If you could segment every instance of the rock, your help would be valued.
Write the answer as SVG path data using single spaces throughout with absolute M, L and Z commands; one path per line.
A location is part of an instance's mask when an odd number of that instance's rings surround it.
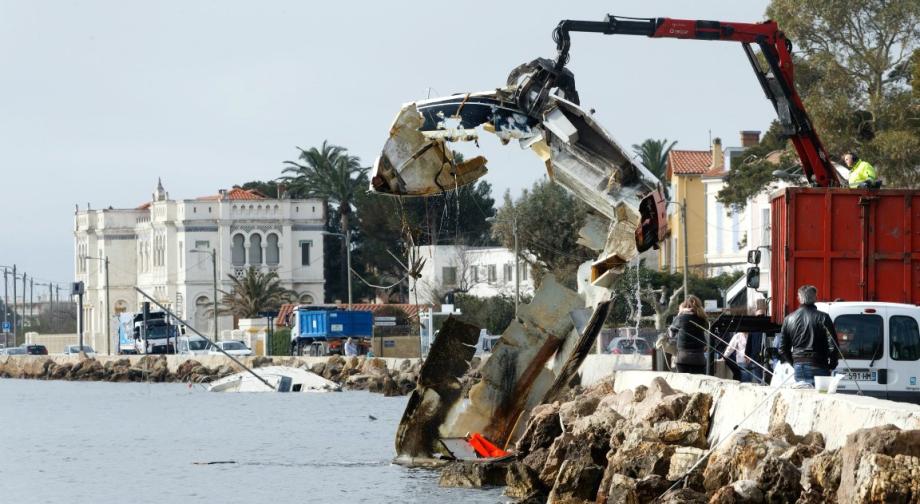
M 360 368 L 361 372 L 365 374 L 387 374 L 387 367 L 386 363 L 383 359 L 377 358 L 371 358 L 364 361 Z
M 59 366 L 54 367 L 49 378 L 51 379 L 58 380 L 65 379 L 71 372 L 73 365 L 74 364 L 66 363 Z
M 699 424 L 701 427 L 701 431 L 704 438 L 708 435 L 710 424 L 711 412 L 713 400 L 709 394 L 703 393 L 695 393 L 691 395 L 686 406 L 679 419 L 681 421 Z
M 752 474 L 752 479 L 763 492 L 764 501 L 775 503 L 795 502 L 801 493 L 802 489 L 800 482 L 801 476 L 800 470 L 789 461 L 770 454 L 759 464 Z
M 401 361 L 398 367 L 398 371 L 401 373 L 405 373 L 409 371 L 412 366 L 412 364 L 410 360 L 406 359 Z
M 370 388 L 372 379 L 376 377 L 366 374 L 355 374 L 347 378 L 344 383 L 345 387 L 351 390 L 367 390 Z
M 714 492 L 718 489 L 735 481 L 743 479 L 757 479 L 752 476 L 769 454 L 777 457 L 788 449 L 789 445 L 785 441 L 772 438 L 766 435 L 743 429 L 738 431 L 711 453 L 708 463 L 704 471 L 704 487 L 709 492 Z
M 826 445 L 824 436 L 820 432 L 812 431 L 803 436 L 801 440 L 801 443 L 806 445 L 818 447 L 823 450 Z
M 670 463 L 675 447 L 656 441 L 640 441 L 636 444 L 631 443 L 620 446 L 609 460 L 608 465 L 608 471 L 625 475 L 638 479 L 653 474 L 664 476 L 668 474 Z
M 659 497 L 667 491 L 671 484 L 668 480 L 657 474 L 653 474 L 640 479 L 636 481 L 636 491 L 638 500 L 643 503 L 656 501 Z
M 875 453 L 867 455 L 861 459 L 855 477 L 855 487 L 849 493 L 854 502 L 917 502 L 920 498 L 920 457 L 899 454 L 892 457 L 887 455 Z
M 384 396 L 389 397 L 397 396 L 402 395 L 400 390 L 396 382 L 388 375 L 386 375 L 383 380 L 383 386 L 382 392 Z
M 764 495 L 755 481 L 749 480 L 739 480 L 731 484 L 738 502 L 745 503 L 760 503 L 764 502 Z
M 176 370 L 175 377 L 177 381 L 186 381 L 189 376 L 195 368 L 202 365 L 197 361 L 192 359 L 190 359 L 181 363 Z
M 803 438 L 794 433 L 788 423 L 784 421 L 773 423 L 769 426 L 768 435 L 777 438 L 782 439 L 791 445 L 799 444 Z
M 345 368 L 345 359 L 341 356 L 331 356 L 327 360 L 323 374 L 324 379 L 336 380 Z
M 615 375 L 612 374 L 587 388 L 579 394 L 585 397 L 597 397 L 599 400 L 606 396 L 614 394 L 614 385 Z
M 663 495 L 660 500 L 656 501 L 659 504 L 707 504 L 708 501 L 705 494 L 686 488 L 671 490 Z
M 656 424 L 654 428 L 660 440 L 667 444 L 674 444 L 684 446 L 690 446 L 702 448 L 707 446 L 706 434 L 703 427 L 699 424 L 679 420 L 675 421 L 666 421 Z
M 442 469 L 439 481 L 440 487 L 480 488 L 490 486 L 499 486 L 504 485 L 506 481 L 507 465 L 502 463 L 470 461 L 456 461 L 447 465 Z
M 710 497 L 708 501 L 709 504 L 735 504 L 739 502 L 739 499 L 734 489 L 731 485 L 726 485 L 715 491 Z
M 523 463 L 516 461 L 507 466 L 504 495 L 520 500 L 530 500 L 534 501 L 545 500 L 546 494 L 546 488 L 540 480 L 537 474 L 530 467 Z
M 866 478 L 877 479 L 869 476 L 874 469 L 868 466 L 861 470 L 861 462 L 870 454 L 882 454 L 892 457 L 899 455 L 906 455 L 912 457 L 920 457 L 920 430 L 911 430 L 903 431 L 892 425 L 887 425 L 869 429 L 861 429 L 847 436 L 846 444 L 840 449 L 841 463 L 841 478 L 837 496 L 838 502 L 859 502 L 857 495 L 857 490 Z M 879 478 L 883 478 L 888 476 L 886 463 L 880 459 L 873 459 L 873 463 L 878 467 Z M 865 472 L 860 475 L 860 470 Z M 858 477 L 863 477 L 861 482 Z
M 312 364 L 309 368 L 310 371 L 318 375 L 323 376 L 326 366 L 326 362 L 317 362 Z
M 803 497 L 809 497 L 808 502 L 831 502 L 835 500 L 841 477 L 841 457 L 837 450 L 821 452 L 812 458 L 804 460 L 801 471 L 802 475 L 800 483 L 803 488 Z
M 571 433 L 564 433 L 555 438 L 546 453 L 545 461 L 539 472 L 539 477 L 547 486 L 551 487 L 567 457 L 567 452 L 569 448 L 576 439 Z
M 549 448 L 556 437 L 560 435 L 562 431 L 558 415 L 560 407 L 558 403 L 535 406 L 531 411 L 530 418 L 524 431 L 516 446 L 516 451 L 520 456 L 524 456 L 540 448 Z
M 594 413 L 601 398 L 597 397 L 580 397 L 573 401 L 562 404 L 559 409 L 559 417 L 567 431 L 574 421 L 580 418 L 588 416 Z
M 614 474 L 606 488 L 600 488 L 595 502 L 603 502 L 611 504 L 639 504 L 639 499 L 636 490 L 636 481 L 632 478 L 619 474 Z
M 687 474 L 690 470 L 700 459 L 706 452 L 704 449 L 689 447 L 677 447 L 671 457 L 668 471 L 666 476 L 668 480 L 675 481 Z M 701 472 L 703 465 L 696 469 Z
M 584 458 L 565 460 L 562 464 L 549 495 L 548 502 L 559 504 L 585 504 L 594 502 L 596 497 L 603 474 L 603 468 Z

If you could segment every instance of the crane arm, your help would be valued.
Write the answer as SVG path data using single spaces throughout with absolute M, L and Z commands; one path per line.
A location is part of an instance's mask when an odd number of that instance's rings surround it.
M 741 43 L 765 94 L 776 110 L 784 134 L 792 141 L 806 176 L 811 183 L 823 187 L 841 186 L 841 182 L 796 90 L 793 79 L 792 44 L 779 29 L 775 21 L 766 21 L 762 23 L 744 23 L 664 18 L 635 18 L 607 15 L 603 21 L 562 20 L 554 31 L 553 37 L 557 45 L 556 69 L 560 70 L 567 64 L 571 45 L 570 32 L 584 32 L 610 34 L 643 35 L 654 38 L 667 38 L 732 41 Z M 752 47 L 752 43 L 758 45 L 768 67 L 763 67 Z

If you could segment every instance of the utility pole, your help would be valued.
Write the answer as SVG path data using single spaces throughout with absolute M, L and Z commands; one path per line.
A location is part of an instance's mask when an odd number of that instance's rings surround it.
M 56 285 L 56 302 L 58 305 L 60 311 L 60 292 L 61 288 L 59 284 L 57 287 Z M 54 326 L 55 322 L 53 309 L 52 311 L 52 323 Z
M 520 260 L 516 219 L 516 214 L 512 213 L 512 223 L 513 239 L 515 263 L 515 297 L 514 301 L 515 315 L 516 319 L 518 315 L 518 309 L 520 298 L 520 277 L 521 273 L 520 264 Z
M 323 235 L 337 236 L 344 238 L 346 246 L 347 266 L 348 294 L 348 310 L 352 309 L 352 304 L 353 300 L 352 295 L 352 279 L 351 256 L 351 234 L 350 229 L 346 229 L 346 233 L 326 232 L 322 232 Z
M 34 322 L 34 278 L 30 278 L 29 289 L 29 318 L 30 330 Z
M 22 304 L 23 316 L 19 316 L 19 322 L 20 326 L 19 333 L 25 339 L 25 323 L 26 303 L 27 281 L 27 274 L 23 271 L 22 278 Z
M 8 269 L 4 266 L 4 298 L 3 317 L 3 321 L 5 327 L 8 322 L 9 299 L 8 296 Z M 8 347 L 9 346 L 8 337 L 8 333 L 4 332 L 5 338 L 4 344 Z
M 107 255 L 103 257 L 105 278 L 106 287 L 105 298 L 106 310 L 105 314 L 106 318 L 106 339 L 107 355 L 112 355 L 112 350 L 111 345 L 112 341 L 111 332 L 112 320 L 111 322 L 110 292 L 109 269 L 109 259 Z M 80 353 L 84 352 L 81 346 Z
M 54 309 L 53 288 L 53 284 L 50 280 L 48 284 L 49 290 L 49 304 L 48 308 L 49 332 L 53 332 L 52 328 L 54 324 Z
M 683 270 L 683 297 L 685 302 L 689 296 L 688 281 L 689 257 L 688 254 L 688 237 L 687 214 L 687 207 L 686 198 L 684 198 L 680 206 L 684 253 Z
M 16 266 L 14 263 L 12 272 L 13 296 L 12 326 L 13 334 L 13 346 L 16 346 L 17 341 L 18 329 L 16 308 L 17 306 L 17 283 Z

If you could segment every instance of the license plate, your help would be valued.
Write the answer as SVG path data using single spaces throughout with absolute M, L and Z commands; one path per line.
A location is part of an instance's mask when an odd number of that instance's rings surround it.
M 846 379 L 850 381 L 877 381 L 877 371 L 851 371 L 846 373 Z

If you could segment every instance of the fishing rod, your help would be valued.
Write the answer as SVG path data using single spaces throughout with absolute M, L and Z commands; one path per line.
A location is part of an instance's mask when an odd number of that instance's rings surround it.
M 729 342 L 727 342 L 723 339 L 718 336 L 713 332 L 699 324 L 693 321 L 690 322 L 703 330 L 716 339 L 720 342 L 726 344 L 724 345 L 729 345 Z M 752 359 L 748 358 L 749 361 L 766 372 L 772 375 L 773 371 L 770 370 L 761 364 Z M 766 385 L 765 379 L 761 378 L 760 381 L 762 384 Z M 720 354 L 723 358 L 727 360 L 724 354 Z
M 720 355 L 724 359 L 728 359 L 723 353 L 713 346 L 708 342 L 697 337 L 687 332 L 684 334 L 686 334 L 697 341 L 701 343 L 709 349 Z M 695 325 L 712 334 L 709 330 L 700 325 L 695 322 L 690 321 Z M 758 378 L 761 384 L 766 385 L 766 383 L 763 378 Z M 716 338 L 719 339 L 722 341 L 720 338 Z

